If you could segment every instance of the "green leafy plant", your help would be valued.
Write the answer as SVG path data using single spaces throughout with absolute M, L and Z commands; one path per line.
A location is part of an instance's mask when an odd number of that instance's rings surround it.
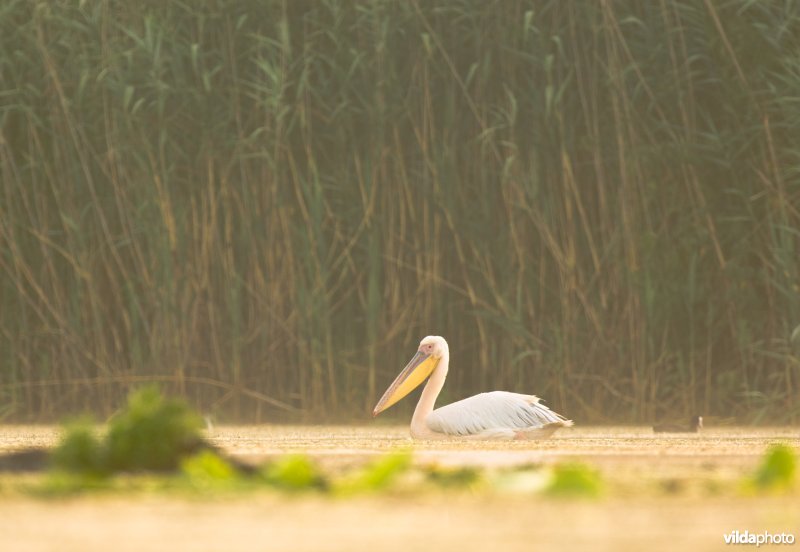
M 181 458 L 197 450 L 202 440 L 200 432 L 202 420 L 183 400 L 177 399 L 165 398 L 156 387 L 146 387 L 131 394 L 126 407 L 109 420 L 109 428 L 105 441 L 107 467 L 112 470 L 172 470 L 178 468 Z
M 182 459 L 202 448 L 203 444 L 200 432 L 201 420 L 183 400 L 164 397 L 156 387 L 147 387 L 130 393 L 127 403 L 108 423 L 108 430 L 102 439 L 98 439 L 89 423 L 84 421 L 67 425 L 64 437 L 54 451 L 52 458 L 54 467 L 62 470 L 97 474 L 141 470 L 160 471 L 177 469 Z
M 53 451 L 51 459 L 53 467 L 65 471 L 90 474 L 101 474 L 107 470 L 105 451 L 103 445 L 95 435 L 95 430 L 89 420 L 80 420 L 69 424 L 65 427 L 65 434 L 60 443 Z
M 204 450 L 192 456 L 183 459 L 180 464 L 180 470 L 192 487 L 204 490 L 210 489 L 231 488 L 242 482 L 240 475 L 232 465 L 211 450 Z
M 317 490 L 325 490 L 328 486 L 326 479 L 311 460 L 307 456 L 294 454 L 285 456 L 268 464 L 261 470 L 262 478 L 267 484 L 277 488 L 292 491 Z
M 774 444 L 766 451 L 760 465 L 753 476 L 753 482 L 756 487 L 763 490 L 786 490 L 792 488 L 797 478 L 797 457 L 794 450 L 790 447 L 784 444 Z
M 567 497 L 596 497 L 600 495 L 602 491 L 602 480 L 599 473 L 594 469 L 586 465 L 578 463 L 567 463 L 554 466 L 551 480 L 545 489 L 545 493 L 552 496 Z
M 335 489 L 338 493 L 345 494 L 379 491 L 389 488 L 402 475 L 408 472 L 411 467 L 411 451 L 401 450 L 384 454 L 376 460 L 363 468 L 343 477 L 336 482 Z

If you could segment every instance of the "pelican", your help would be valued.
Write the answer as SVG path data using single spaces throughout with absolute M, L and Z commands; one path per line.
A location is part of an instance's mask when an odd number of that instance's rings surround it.
M 416 439 L 438 439 L 458 437 L 477 439 L 541 439 L 549 437 L 559 428 L 572 426 L 573 422 L 552 411 L 541 403 L 538 397 L 503 391 L 482 393 L 434 410 L 434 404 L 444 384 L 449 365 L 449 347 L 444 338 L 439 336 L 427 336 L 421 341 L 417 352 L 386 391 L 373 410 L 374 417 L 400 400 L 429 377 L 413 415 L 410 428 L 411 436 Z

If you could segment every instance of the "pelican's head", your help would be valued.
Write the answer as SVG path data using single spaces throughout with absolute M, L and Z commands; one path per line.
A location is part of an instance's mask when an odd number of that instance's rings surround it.
M 445 339 L 440 336 L 427 336 L 421 340 L 417 351 L 428 354 L 437 359 L 441 359 L 445 355 L 449 355 L 449 348 Z
M 449 349 L 446 340 L 439 336 L 427 336 L 420 343 L 417 352 L 386 391 L 373 410 L 373 416 L 376 416 L 403 398 L 411 391 L 422 383 L 435 369 L 443 357 L 449 357 Z

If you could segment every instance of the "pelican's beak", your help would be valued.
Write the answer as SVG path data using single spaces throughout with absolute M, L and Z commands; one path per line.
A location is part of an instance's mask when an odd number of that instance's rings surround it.
M 381 412 L 393 405 L 422 383 L 433 371 L 438 363 L 438 359 L 433 357 L 429 354 L 418 351 L 386 391 L 373 410 L 373 416 L 377 416 Z

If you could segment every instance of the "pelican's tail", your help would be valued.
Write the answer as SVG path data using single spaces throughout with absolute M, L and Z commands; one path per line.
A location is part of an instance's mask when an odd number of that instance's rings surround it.
M 551 419 L 555 419 L 555 421 L 545 424 L 539 429 L 543 429 L 552 427 L 556 429 L 560 427 L 573 427 L 574 422 L 565 418 L 565 417 L 549 409 L 546 405 L 542 404 L 541 399 L 534 395 L 527 396 L 529 404 L 533 407 L 538 410 L 543 417 Z

